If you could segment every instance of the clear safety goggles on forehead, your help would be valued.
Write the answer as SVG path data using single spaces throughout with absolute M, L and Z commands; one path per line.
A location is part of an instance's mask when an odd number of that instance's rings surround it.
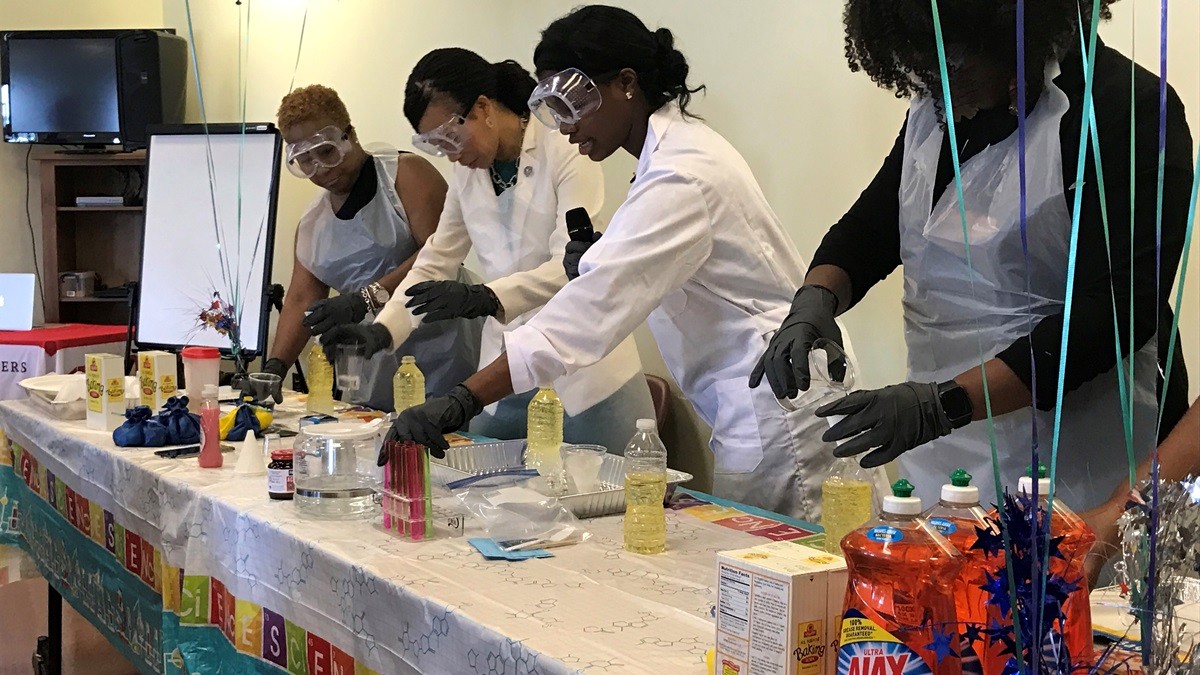
M 310 178 L 322 169 L 335 167 L 342 163 L 351 147 L 349 131 L 332 125 L 324 128 L 308 138 L 288 144 L 286 148 L 286 162 L 288 170 L 294 175 L 301 178 Z
M 461 153 L 464 148 L 469 136 L 469 131 L 464 117 L 460 115 L 453 115 L 450 119 L 426 133 L 413 134 L 412 141 L 415 148 L 434 156 L 439 156 Z
M 602 99 L 597 84 L 583 72 L 575 68 L 569 68 L 547 78 L 537 84 L 528 101 L 529 107 L 533 115 L 547 126 L 554 128 L 564 125 L 574 124 L 600 107 Z

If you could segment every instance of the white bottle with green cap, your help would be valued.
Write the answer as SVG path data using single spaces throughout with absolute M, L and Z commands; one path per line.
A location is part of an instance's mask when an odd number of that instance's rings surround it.
M 974 527 L 987 527 L 987 515 L 981 506 L 979 488 L 971 484 L 972 476 L 965 469 L 959 468 L 950 474 L 950 482 L 942 485 L 940 501 L 924 513 L 923 517 L 943 535 L 951 540 L 961 552 L 966 553 L 963 547 L 968 537 L 974 543 Z
M 990 555 L 975 545 L 980 531 L 995 531 L 996 527 L 979 503 L 979 488 L 971 484 L 972 475 L 960 468 L 950 473 L 950 482 L 942 486 L 940 502 L 931 507 L 923 516 L 964 558 L 964 564 L 954 583 L 956 611 L 960 625 L 977 629 L 964 634 L 960 654 L 963 661 L 963 672 L 967 674 L 969 663 L 987 673 L 1000 672 L 1009 658 L 1002 653 L 1003 645 L 989 635 L 985 629 L 1003 618 L 995 607 L 987 602 L 988 596 L 985 590 L 989 577 L 994 578 L 1004 570 L 1004 555 Z
M 922 501 L 913 495 L 914 486 L 903 478 L 892 485 L 892 494 L 884 497 L 881 515 L 846 536 L 841 543 L 848 567 L 847 591 L 842 609 L 841 636 L 836 657 L 840 674 L 890 672 L 946 674 L 962 672 L 956 650 L 959 642 L 953 585 L 963 561 L 951 544 L 920 518 Z

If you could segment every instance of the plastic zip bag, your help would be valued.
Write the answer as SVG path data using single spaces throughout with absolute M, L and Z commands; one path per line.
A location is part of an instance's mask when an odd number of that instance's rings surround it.
M 591 536 L 579 519 L 555 497 L 547 495 L 532 487 L 541 483 L 536 470 L 524 469 L 511 469 L 506 471 L 461 479 L 447 485 L 470 514 L 480 523 L 487 537 L 497 542 L 501 549 L 509 551 L 556 547 L 585 541 Z

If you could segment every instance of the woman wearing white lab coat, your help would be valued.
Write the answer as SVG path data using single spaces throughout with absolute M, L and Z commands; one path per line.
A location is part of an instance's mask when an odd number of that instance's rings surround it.
M 746 162 L 725 139 L 686 112 L 692 90 L 686 85 L 687 65 L 666 28 L 651 33 L 634 14 L 612 7 L 590 5 L 559 19 L 547 28 L 533 58 L 542 79 L 531 100 L 535 115 L 556 125 L 582 153 L 598 163 L 622 147 L 639 161 L 627 198 L 614 215 L 606 232 L 579 261 L 580 276 L 560 291 L 533 320 L 505 334 L 506 354 L 445 396 L 402 414 L 393 427 L 398 436 L 438 447 L 440 431 L 503 395 L 549 382 L 599 361 L 647 320 L 669 369 L 698 413 L 713 429 L 710 446 L 715 456 L 714 492 L 719 496 L 803 518 L 815 518 L 819 511 L 819 490 L 833 456 L 819 439 L 826 423 L 806 413 L 785 413 L 767 389 L 750 390 L 747 379 L 769 336 L 788 311 L 792 293 L 807 268 L 766 201 Z
M 565 212 L 581 207 L 594 217 L 603 205 L 603 179 L 599 167 L 576 154 L 566 140 L 538 123 L 529 124 L 528 97 L 535 83 L 529 73 L 513 60 L 493 64 L 461 47 L 433 50 L 418 62 L 408 79 L 403 110 L 417 132 L 413 144 L 431 154 L 447 156 L 455 165 L 437 233 L 427 241 L 411 270 L 377 318 L 376 326 L 385 326 L 388 345 L 402 345 L 417 324 L 487 316 L 481 344 L 481 364 L 487 364 L 502 353 L 504 329 L 525 325 L 567 281 L 561 260 L 567 239 Z M 595 365 L 536 384 L 554 387 L 565 407 L 564 440 L 569 443 L 596 443 L 619 455 L 635 432 L 637 418 L 653 418 L 653 407 L 634 341 L 627 337 Z M 506 398 L 471 421 L 471 432 L 504 439 L 526 437 L 526 408 L 534 393 L 532 384 L 523 395 Z M 470 285 L 454 280 L 454 272 L 474 248 L 487 283 Z

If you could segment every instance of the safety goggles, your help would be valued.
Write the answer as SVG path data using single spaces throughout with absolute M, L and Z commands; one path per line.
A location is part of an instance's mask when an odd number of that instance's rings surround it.
M 528 101 L 529 107 L 533 115 L 544 124 L 552 128 L 578 123 L 584 117 L 600 107 L 602 100 L 597 83 L 577 68 L 569 68 L 544 79 L 536 85 Z
M 413 134 L 412 139 L 413 146 L 426 153 L 438 157 L 462 152 L 469 137 L 469 130 L 466 124 L 466 119 L 460 115 L 455 115 L 437 127 L 425 133 Z
M 286 145 L 286 164 L 289 171 L 294 175 L 301 178 L 310 178 L 322 169 L 335 167 L 343 162 L 351 147 L 349 131 L 330 125 L 305 139 Z

